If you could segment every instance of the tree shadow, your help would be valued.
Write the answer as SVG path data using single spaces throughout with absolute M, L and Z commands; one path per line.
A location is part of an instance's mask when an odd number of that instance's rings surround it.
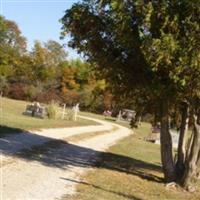
M 25 132 L 21 129 L 8 127 L 9 126 L 4 126 L 0 125 L 0 138 L 3 137 L 4 137 L 9 134 L 20 133 L 21 132 Z
M 112 193 L 119 196 L 129 199 L 136 200 L 142 200 L 142 199 L 133 195 L 128 195 L 121 192 L 119 192 L 112 190 L 107 189 L 94 184 L 93 184 L 83 181 L 76 180 L 64 178 L 61 177 L 61 179 L 65 180 L 69 182 L 74 182 L 72 183 L 80 184 L 95 188 L 95 189 L 102 190 L 104 192 Z
M 97 163 L 96 166 L 100 168 L 102 168 L 114 170 L 125 173 L 134 175 L 146 180 L 160 183 L 164 181 L 164 179 L 153 174 L 153 172 L 161 172 L 162 170 L 160 165 L 157 165 L 153 164 L 137 159 L 130 157 L 128 157 L 111 153 L 107 152 L 106 153 L 102 153 L 101 158 Z
M 22 133 L 9 135 L 3 138 L 0 138 L 0 152 L 4 155 L 13 156 L 30 162 L 33 161 L 37 161 L 43 165 L 50 167 L 54 167 L 64 169 L 68 169 L 73 166 L 86 168 L 93 167 L 103 168 L 129 174 L 135 175 L 147 180 L 157 182 L 163 182 L 162 178 L 158 177 L 153 174 L 149 173 L 149 171 L 161 171 L 161 167 L 144 161 L 129 157 L 112 153 L 98 151 L 88 148 L 69 143 L 63 140 L 52 139 L 50 134 L 48 138 L 35 133 L 25 132 L 20 132 Z M 36 145 L 31 146 L 32 142 Z M 67 138 L 67 132 L 66 135 Z

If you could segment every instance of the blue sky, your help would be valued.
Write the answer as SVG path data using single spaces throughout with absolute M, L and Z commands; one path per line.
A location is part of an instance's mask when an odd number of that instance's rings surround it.
M 60 38 L 61 25 L 58 20 L 64 15 L 64 11 L 72 6 L 73 3 L 78 2 L 78 0 L 0 0 L 1 4 L 1 8 L 0 10 L 2 15 L 6 17 L 7 19 L 15 21 L 18 25 L 23 35 L 27 38 L 28 42 L 28 46 L 29 50 L 31 49 L 35 40 L 39 40 L 43 42 L 48 41 L 46 40 L 52 39 L 58 41 L 62 44 L 67 42 L 68 40 L 60 41 L 59 36 Z M 75 51 L 69 48 L 67 48 L 70 58 L 74 58 L 78 57 Z

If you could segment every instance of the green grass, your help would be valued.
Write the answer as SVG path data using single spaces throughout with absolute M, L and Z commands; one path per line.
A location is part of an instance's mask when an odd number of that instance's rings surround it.
M 200 193 L 192 194 L 185 192 L 181 188 L 171 189 L 167 189 L 163 181 L 163 175 L 161 170 L 160 155 L 160 146 L 155 144 L 144 141 L 143 138 L 149 134 L 150 129 L 150 125 L 144 122 L 141 127 L 136 132 L 136 134 L 130 136 L 120 141 L 120 142 L 109 149 L 109 153 L 102 154 L 102 159 L 95 169 L 89 172 L 79 180 L 74 179 L 70 181 L 78 183 L 77 188 L 77 192 L 75 195 L 62 197 L 65 200 L 93 200 L 91 199 L 100 200 L 150 200 L 200 200 Z
M 76 121 L 67 120 L 55 119 L 46 119 L 48 118 L 42 119 L 29 116 L 23 115 L 24 110 L 25 111 L 27 104 L 31 104 L 29 102 L 14 100 L 6 98 L 2 98 L 2 113 L 0 117 L 0 132 L 1 134 L 6 133 L 10 133 L 15 132 L 21 130 L 32 130 L 44 128 L 68 127 L 78 126 L 91 125 L 97 124 L 98 123 L 92 121 L 78 118 L 78 120 Z

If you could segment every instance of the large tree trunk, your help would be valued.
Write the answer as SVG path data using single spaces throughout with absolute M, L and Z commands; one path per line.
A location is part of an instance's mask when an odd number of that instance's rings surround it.
M 198 116 L 194 116 L 193 119 L 194 123 L 193 134 L 193 138 L 191 147 L 188 158 L 187 157 L 186 163 L 186 167 L 184 175 L 182 181 L 182 185 L 186 188 L 188 189 L 189 188 L 196 182 L 198 170 L 197 170 L 199 162 L 200 141 L 200 113 Z
M 186 139 L 187 139 L 186 135 L 188 127 L 189 115 L 189 107 L 187 103 L 184 103 L 183 105 L 182 112 L 181 121 L 179 137 L 178 149 L 178 153 L 176 165 L 176 173 L 178 181 L 181 179 L 184 173 L 185 167 L 186 149 Z
M 161 144 L 161 157 L 164 176 L 166 182 L 171 182 L 175 180 L 176 179 L 175 170 L 173 159 L 172 144 L 172 140 L 171 135 L 169 131 L 169 123 L 168 102 L 165 100 L 164 99 L 161 103 L 161 138 L 160 136 Z
M 190 155 L 191 150 L 194 138 L 194 134 L 191 134 L 191 135 L 187 143 L 186 152 L 186 156 L 185 161 L 188 160 L 188 159 Z

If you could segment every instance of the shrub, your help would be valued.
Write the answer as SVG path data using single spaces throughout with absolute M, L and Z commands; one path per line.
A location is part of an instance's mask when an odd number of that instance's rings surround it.
M 49 119 L 56 119 L 58 116 L 59 110 L 57 104 L 53 103 L 52 103 L 48 106 L 47 107 L 47 115 Z

